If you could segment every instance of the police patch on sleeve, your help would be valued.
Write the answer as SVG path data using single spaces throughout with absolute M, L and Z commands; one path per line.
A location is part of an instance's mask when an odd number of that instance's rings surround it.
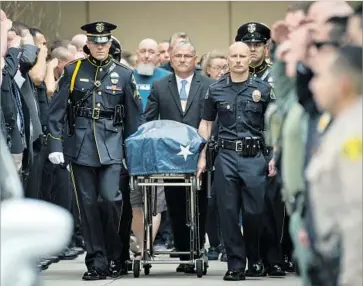
M 361 160 L 362 158 L 362 138 L 360 137 L 351 137 L 346 140 L 343 144 L 341 149 L 341 153 L 342 157 L 348 160 L 353 161 Z

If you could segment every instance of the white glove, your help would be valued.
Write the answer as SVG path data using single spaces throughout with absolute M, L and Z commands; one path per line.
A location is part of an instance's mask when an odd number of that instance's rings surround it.
M 56 165 L 62 164 L 66 161 L 64 161 L 64 157 L 62 152 L 52 152 L 54 153 L 50 153 L 48 157 L 51 162 Z

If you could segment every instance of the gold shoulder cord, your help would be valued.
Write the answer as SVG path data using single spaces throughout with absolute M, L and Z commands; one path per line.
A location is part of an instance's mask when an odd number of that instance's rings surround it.
M 70 93 L 72 93 L 74 88 L 76 77 L 80 68 L 81 62 L 83 61 L 79 60 L 78 61 L 75 68 L 74 73 L 73 71 L 70 87 Z

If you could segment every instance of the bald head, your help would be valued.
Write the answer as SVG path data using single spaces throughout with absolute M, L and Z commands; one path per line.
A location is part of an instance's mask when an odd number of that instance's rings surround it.
M 139 69 L 139 73 L 145 75 L 152 75 L 154 69 L 158 62 L 158 45 L 156 41 L 152 39 L 146 38 L 148 39 L 143 39 L 139 44 L 136 53 L 137 57 L 137 61 L 138 67 L 142 67 Z M 147 71 L 142 70 L 145 65 L 147 65 Z
M 244 43 L 242 42 L 235 42 L 229 47 L 228 56 L 228 63 L 230 71 L 232 76 L 236 76 L 246 78 L 244 77 L 248 76 L 249 66 L 251 62 L 250 51 L 249 47 Z
M 87 41 L 87 36 L 83 34 L 78 34 L 73 37 L 71 42 L 77 49 L 77 51 L 83 51 L 83 47 L 86 45 Z
M 151 39 L 143 39 L 139 44 L 138 49 L 140 50 L 144 48 L 153 48 L 151 49 L 157 50 L 158 48 L 158 44 L 155 40 Z
M 246 53 L 249 57 L 250 53 L 250 50 L 247 44 L 244 43 L 239 41 L 232 44 L 229 48 L 229 54 L 232 54 L 236 52 L 241 52 Z
M 56 58 L 61 61 L 68 62 L 73 60 L 74 56 L 74 54 L 68 49 L 64 47 L 59 47 L 55 49 L 54 49 L 51 54 L 51 59 Z

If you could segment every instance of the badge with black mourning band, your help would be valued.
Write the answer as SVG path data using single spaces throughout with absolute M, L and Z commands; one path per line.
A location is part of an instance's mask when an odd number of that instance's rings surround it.
M 252 97 L 253 101 L 257 103 L 258 102 L 261 100 L 261 92 L 258 90 L 254 90 L 252 94 Z
M 115 85 L 117 84 L 119 80 L 119 76 L 118 73 L 114 72 L 112 73 L 111 73 L 110 77 L 111 83 Z

